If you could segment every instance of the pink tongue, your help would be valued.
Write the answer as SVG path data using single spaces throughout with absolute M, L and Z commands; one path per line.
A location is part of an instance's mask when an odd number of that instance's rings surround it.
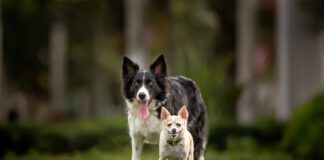
M 139 118 L 143 120 L 144 120 L 149 116 L 148 101 L 144 102 L 140 102 L 140 107 L 137 114 L 138 114 Z

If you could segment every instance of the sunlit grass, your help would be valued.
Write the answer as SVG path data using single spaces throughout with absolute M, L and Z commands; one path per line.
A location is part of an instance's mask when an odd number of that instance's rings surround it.
M 129 160 L 131 157 L 131 149 L 123 149 L 119 151 L 104 151 L 96 149 L 92 149 L 84 152 L 75 152 L 73 153 L 56 155 L 52 154 L 41 154 L 36 151 L 31 151 L 25 155 L 21 156 L 13 155 L 15 154 L 10 153 L 6 155 L 5 160 Z M 218 152 L 212 149 L 208 149 L 206 153 L 206 160 L 292 160 L 292 158 L 287 154 L 275 151 L 269 152 L 271 151 L 256 151 L 252 152 L 242 151 L 230 151 Z M 151 160 L 158 159 L 158 148 L 156 145 L 155 147 L 149 148 L 144 149 L 143 153 L 140 160 Z
M 102 118 L 98 117 L 98 118 L 74 120 L 56 124 L 51 124 L 44 126 L 38 126 L 38 128 L 29 133 L 30 135 L 37 134 L 36 145 L 30 147 L 28 152 L 20 156 L 13 152 L 7 154 L 3 159 L 8 160 L 127 160 L 131 159 L 130 138 L 127 131 L 127 122 L 125 117 L 106 117 Z M 212 143 L 213 135 L 210 135 L 210 142 L 206 154 L 206 160 L 293 160 L 290 156 L 277 150 L 274 148 L 260 145 L 253 137 L 227 137 L 226 144 L 228 150 L 222 151 L 218 151 L 212 148 L 217 142 Z M 158 145 L 145 145 L 141 159 L 142 160 L 150 160 L 158 159 Z M 57 138 L 61 140 L 65 143 L 56 143 Z M 79 147 L 80 143 L 82 145 L 86 144 L 86 148 Z M 16 144 L 23 145 L 24 141 Z M 13 131 L 9 133 L 19 133 Z M 47 136 L 50 135 L 55 135 L 53 140 L 53 136 Z M 95 142 L 97 144 L 90 145 Z

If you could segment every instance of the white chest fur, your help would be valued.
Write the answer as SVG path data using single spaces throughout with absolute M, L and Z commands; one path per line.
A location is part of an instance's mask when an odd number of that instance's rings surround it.
M 167 158 L 176 158 L 174 157 L 181 159 L 182 157 L 186 157 L 187 153 L 185 149 L 185 144 L 181 143 L 177 144 L 176 146 L 172 146 L 167 144 L 164 145 L 164 149 L 162 155 Z
M 150 114 L 148 118 L 144 120 L 141 119 L 136 115 L 138 107 L 137 104 L 129 103 L 131 102 L 126 101 L 128 109 L 128 119 L 129 131 L 132 136 L 141 136 L 143 139 L 145 143 L 151 143 L 156 144 L 157 142 L 158 144 L 161 127 L 160 121 L 157 116 L 159 112 L 155 111 L 156 107 L 155 105 L 154 107 L 155 102 L 150 104 L 149 109 L 150 107 Z
M 167 142 L 169 138 L 168 133 L 165 132 L 167 131 L 162 131 L 160 138 L 159 148 L 160 160 L 168 159 L 173 158 L 191 160 L 193 160 L 193 152 L 194 152 L 192 136 L 186 129 L 182 135 L 179 135 L 181 139 L 177 144 L 173 145 L 171 145 Z

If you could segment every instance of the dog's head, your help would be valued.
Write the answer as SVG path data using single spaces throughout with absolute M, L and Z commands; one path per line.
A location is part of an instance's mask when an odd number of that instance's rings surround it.
M 187 129 L 187 123 L 189 115 L 187 110 L 186 107 L 187 106 L 184 106 L 179 110 L 177 115 L 170 115 L 169 111 L 166 108 L 162 107 L 161 114 L 162 127 L 162 131 L 166 133 L 171 137 L 169 138 L 176 138 L 180 135 L 182 135 L 183 131 Z
M 166 68 L 166 64 L 164 60 L 164 56 L 161 55 L 151 64 L 149 69 L 141 69 L 138 65 L 128 58 L 124 56 L 123 64 L 122 83 L 122 87 L 123 93 L 128 103 L 132 103 L 135 111 L 136 110 L 138 117 L 144 120 L 149 116 L 151 110 L 157 108 L 154 108 L 157 102 L 163 101 L 165 97 L 165 79 L 167 75 Z

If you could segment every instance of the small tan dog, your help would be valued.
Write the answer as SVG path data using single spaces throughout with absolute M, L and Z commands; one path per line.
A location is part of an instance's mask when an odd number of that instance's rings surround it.
M 161 114 L 162 130 L 160 135 L 159 150 L 159 160 L 163 160 L 175 158 L 179 160 L 193 160 L 194 146 L 194 144 L 192 136 L 188 130 L 187 129 L 187 123 L 189 115 L 185 105 L 178 111 L 178 115 L 170 115 L 169 111 L 166 108 L 162 107 Z

